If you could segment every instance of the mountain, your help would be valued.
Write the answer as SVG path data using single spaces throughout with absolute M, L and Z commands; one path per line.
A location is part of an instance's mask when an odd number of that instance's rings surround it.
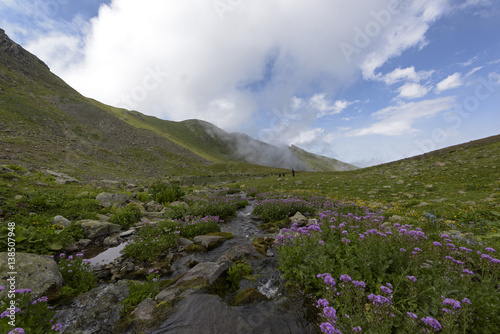
M 314 171 L 331 171 L 352 169 L 356 167 L 329 158 L 318 156 L 295 147 L 276 147 L 239 133 L 228 133 L 210 123 L 198 120 L 189 120 L 178 122 L 163 120 L 137 112 L 113 107 L 83 96 L 50 71 L 46 64 L 14 42 L 0 28 L 0 142 L 2 149 L 0 153 L 0 163 L 17 163 L 69 171 L 84 178 L 93 178 L 97 175 L 109 177 L 139 176 L 160 177 L 167 175 L 207 175 L 238 172 L 252 173 L 279 172 L 272 169 L 264 169 L 256 165 L 280 168 Z

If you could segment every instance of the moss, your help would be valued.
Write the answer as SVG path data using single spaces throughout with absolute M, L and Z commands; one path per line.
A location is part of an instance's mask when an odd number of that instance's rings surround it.
M 258 303 L 263 301 L 267 301 L 268 299 L 267 297 L 254 288 L 248 288 L 243 291 L 237 294 L 234 299 L 233 304 L 235 306 L 236 306 L 253 303 Z
M 191 254 L 196 253 L 202 253 L 207 251 L 207 249 L 201 245 L 194 243 L 185 248 L 185 250 L 186 252 Z

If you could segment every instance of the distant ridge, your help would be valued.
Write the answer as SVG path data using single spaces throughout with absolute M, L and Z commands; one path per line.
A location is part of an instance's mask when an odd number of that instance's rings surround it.
M 2 111 L 0 118 L 0 143 L 2 147 L 0 163 L 15 163 L 69 170 L 83 177 L 89 177 L 98 172 L 108 177 L 135 176 L 161 177 L 165 175 L 199 175 L 240 171 L 258 170 L 257 165 L 279 168 L 313 171 L 331 171 L 348 170 L 356 168 L 337 160 L 312 154 L 296 147 L 276 147 L 239 133 L 229 133 L 208 122 L 193 119 L 180 122 L 167 121 L 133 111 L 112 107 L 81 95 L 49 70 L 46 64 L 14 42 L 0 28 L 0 107 Z

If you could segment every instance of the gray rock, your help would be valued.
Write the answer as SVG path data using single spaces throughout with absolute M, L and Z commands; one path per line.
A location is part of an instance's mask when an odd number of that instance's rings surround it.
M 14 198 L 16 200 L 22 200 L 23 199 L 23 195 L 15 195 Z
M 176 201 L 169 204 L 170 207 L 183 207 L 188 208 L 189 206 L 186 202 L 182 201 Z
M 85 237 L 89 239 L 104 237 L 114 234 L 120 231 L 121 227 L 120 225 L 104 222 L 93 220 L 81 220 L 77 222 L 80 223 L 85 233 Z
M 178 246 L 184 248 L 188 247 L 190 245 L 194 243 L 190 240 L 185 238 L 180 237 L 179 239 L 178 237 Z
M 182 282 L 186 282 L 195 279 L 202 279 L 209 284 L 213 284 L 223 273 L 229 269 L 229 264 L 226 262 L 220 264 L 220 265 L 214 262 L 206 262 L 202 263 L 199 263 L 188 271 L 183 277 L 178 280 L 175 286 L 181 285 Z
M 394 215 L 389 218 L 390 223 L 391 222 L 400 222 L 405 220 L 405 217 L 403 217 L 398 215 Z
M 274 254 L 272 250 L 270 249 L 269 248 L 266 252 L 266 256 L 269 257 L 274 257 Z
M 235 261 L 245 259 L 249 260 L 254 259 L 262 258 L 264 255 L 259 252 L 252 243 L 244 243 L 246 244 L 241 244 L 234 247 L 227 252 L 226 255 L 231 261 Z
M 97 195 L 96 198 L 100 205 L 106 208 L 114 206 L 114 207 L 119 208 L 125 206 L 125 205 L 131 198 L 128 194 L 122 193 L 110 193 L 104 192 Z
M 175 299 L 175 298 L 177 294 L 180 290 L 178 288 L 174 288 L 172 289 L 167 289 L 162 291 L 154 297 L 157 302 L 169 302 Z
M 299 212 L 296 212 L 294 216 L 290 218 L 291 223 L 294 224 L 298 224 L 298 226 L 305 226 L 307 223 L 307 219 L 304 215 Z
M 152 314 L 155 308 L 156 304 L 156 302 L 151 298 L 147 298 L 145 299 L 139 303 L 135 309 L 134 308 L 133 314 L 138 317 L 139 320 L 149 320 L 152 318 Z
M 75 183 L 81 183 L 77 179 L 66 174 L 52 171 L 48 170 L 45 171 L 46 174 L 54 176 L 55 180 L 55 182 L 60 184 Z
M 103 242 L 103 246 L 108 247 L 113 247 L 117 246 L 123 242 L 123 239 L 118 235 L 113 235 L 115 236 L 110 236 L 105 238 Z
M 70 221 L 64 217 L 59 215 L 58 215 L 54 217 L 52 221 L 52 224 L 57 225 L 57 226 L 65 228 L 70 226 L 71 225 L 71 221 Z
M 413 207 L 423 207 L 428 205 L 430 204 L 426 202 L 422 202 L 418 204 Z
M 128 295 L 129 291 L 128 281 L 122 280 L 115 284 L 105 284 L 91 290 L 79 297 L 73 300 L 71 304 L 59 306 L 55 314 L 62 326 L 61 332 L 68 334 L 72 333 L 89 334 L 114 333 L 114 323 L 120 318 L 119 314 L 123 307 L 121 301 Z
M 155 201 L 151 201 L 147 203 L 146 204 L 146 210 L 149 212 L 159 212 L 163 210 L 164 208 L 164 206 L 159 203 Z
M 63 278 L 58 270 L 56 262 L 48 256 L 44 255 L 38 255 L 29 253 L 17 252 L 15 258 L 15 270 L 17 273 L 15 283 L 15 289 L 23 289 L 27 288 L 32 290 L 33 297 L 39 297 L 47 294 L 56 292 L 59 288 L 63 286 Z M 8 265 L 8 255 L 5 251 L 0 254 L 0 271 L 2 274 L 0 278 L 0 285 L 6 287 L 6 289 L 0 292 L 0 298 L 7 294 L 7 284 L 9 276 L 7 273 L 12 271 Z
M 122 232 L 119 234 L 119 237 L 126 237 L 130 236 L 136 232 L 136 230 L 134 229 L 129 229 L 129 230 Z
M 206 248 L 208 249 L 206 250 L 211 250 L 221 245 L 224 240 L 224 238 L 220 236 L 213 236 L 204 235 L 200 236 L 197 236 L 193 238 L 194 242 L 199 243 Z

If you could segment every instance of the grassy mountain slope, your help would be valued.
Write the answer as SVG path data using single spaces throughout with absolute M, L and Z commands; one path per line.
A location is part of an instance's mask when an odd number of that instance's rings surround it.
M 308 169 L 307 165 L 288 149 L 271 146 L 241 134 L 229 134 L 209 123 L 197 120 L 175 122 L 163 120 L 137 112 L 112 107 L 82 96 L 49 70 L 43 62 L 8 38 L 4 31 L 0 29 L 0 125 L 2 129 L 0 140 L 3 149 L 0 155 L 0 163 L 17 163 L 54 168 L 68 171 L 86 178 L 95 178 L 97 173 L 110 178 L 133 176 L 160 177 L 167 175 L 207 175 L 237 171 L 241 173 L 273 173 L 279 170 L 258 167 L 251 164 L 288 168 Z M 315 163 L 315 170 L 331 170 L 329 164 Z
M 278 182 L 274 179 L 266 178 L 246 182 L 246 186 L 255 186 L 262 189 L 309 191 L 320 192 L 336 198 L 349 199 L 372 206 L 389 207 L 392 214 L 421 217 L 427 212 L 448 221 L 450 228 L 470 228 L 474 234 L 483 234 L 492 237 L 500 238 L 500 169 L 500 135 L 498 135 L 438 150 L 414 157 L 381 165 L 345 172 L 313 173 L 304 172 L 296 173 L 296 178 L 288 177 Z

